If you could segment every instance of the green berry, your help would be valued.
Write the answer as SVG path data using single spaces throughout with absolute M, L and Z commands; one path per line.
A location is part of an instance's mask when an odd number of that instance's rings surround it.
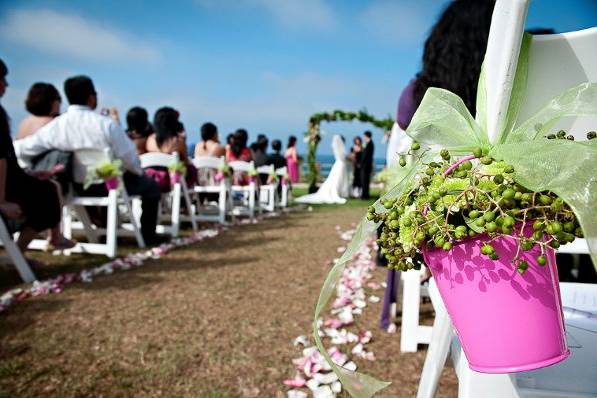
M 556 234 L 562 231 L 562 224 L 557 221 L 555 221 L 550 224 L 550 225 L 553 232 L 552 234 Z
M 449 160 L 450 159 L 450 155 L 448 150 L 446 149 L 442 149 L 440 152 L 440 156 L 445 160 Z
M 534 245 L 534 242 L 530 240 L 526 240 L 522 242 L 522 246 L 521 244 L 523 250 L 528 251 L 532 249 Z
M 587 133 L 587 139 L 589 139 L 589 140 L 597 138 L 597 132 L 593 131 L 591 131 Z
M 504 181 L 504 177 L 500 174 L 498 174 L 493 177 L 493 181 L 497 184 L 502 184 Z
M 539 231 L 543 230 L 544 226 L 543 222 L 542 222 L 539 220 L 535 220 L 533 224 L 533 228 L 535 231 Z
M 483 154 L 481 148 L 477 147 L 478 148 L 474 148 L 472 152 L 475 157 L 477 158 L 481 158 Z
M 564 231 L 568 232 L 569 233 L 573 233 L 575 229 L 575 225 L 574 222 L 568 221 L 570 222 L 565 222 L 563 226 Z
M 536 260 L 539 265 L 542 266 L 546 265 L 547 261 L 547 258 L 543 255 L 539 255 Z
M 492 221 L 495 219 L 495 213 L 492 211 L 487 211 L 483 216 L 483 217 L 487 222 Z
M 522 274 L 527 270 L 529 266 L 527 262 L 524 260 L 520 260 L 519 264 L 518 262 L 517 271 L 521 274 Z
M 420 149 L 420 144 L 417 142 L 413 142 L 411 146 L 411 148 L 414 152 L 415 151 Z
M 502 194 L 505 199 L 513 199 L 516 193 L 513 189 L 509 188 L 508 188 Z
M 471 218 L 475 219 L 479 217 L 480 213 L 479 211 L 475 210 L 471 210 L 469 213 L 469 218 Z
M 485 226 L 486 231 L 489 232 L 494 232 L 496 231 L 498 227 L 496 223 L 494 222 L 488 222 Z
M 510 165 L 506 165 L 504 168 L 504 172 L 509 174 L 514 172 L 514 167 Z
M 406 160 L 402 155 L 399 160 L 399 165 L 402 167 L 406 166 Z
M 480 162 L 484 165 L 488 165 L 492 163 L 493 161 L 493 159 L 491 157 L 487 156 L 483 156 L 480 160 Z
M 485 225 L 485 221 L 483 217 L 480 217 L 475 220 L 475 225 L 479 227 L 483 227 Z

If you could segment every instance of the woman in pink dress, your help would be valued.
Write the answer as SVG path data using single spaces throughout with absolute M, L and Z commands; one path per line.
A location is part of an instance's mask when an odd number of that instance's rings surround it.
M 287 168 L 289 179 L 292 183 L 297 183 L 299 180 L 299 167 L 298 156 L 296 150 L 296 140 L 297 140 L 295 136 L 290 136 L 285 154 L 285 156 L 287 163 Z

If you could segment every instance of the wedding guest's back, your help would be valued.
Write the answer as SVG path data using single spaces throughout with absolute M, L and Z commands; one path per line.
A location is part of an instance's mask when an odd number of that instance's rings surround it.
M 70 104 L 66 112 L 56 117 L 34 134 L 16 142 L 14 147 L 22 157 L 32 157 L 51 149 L 57 149 L 62 151 L 73 152 L 85 149 L 110 149 L 113 157 L 122 161 L 125 169 L 136 174 L 141 174 L 140 162 L 135 147 L 120 125 L 110 118 L 94 112 L 97 106 L 97 94 L 91 78 L 84 76 L 75 76 L 66 80 L 64 84 L 64 90 Z M 77 166 L 74 171 L 75 182 L 83 182 L 86 174 L 86 167 Z
M 75 191 L 84 196 L 103 196 L 108 194 L 104 184 L 94 184 L 86 190 L 83 185 L 87 172 L 87 168 L 84 164 L 91 160 L 82 160 L 80 151 L 92 149 L 109 149 L 113 158 L 121 160 L 125 172 L 123 176 L 124 184 L 129 194 L 141 196 L 142 205 L 141 224 L 141 231 L 147 244 L 155 243 L 155 230 L 160 193 L 155 182 L 143 176 L 139 158 L 135 146 L 118 122 L 109 117 L 103 116 L 95 112 L 98 101 L 96 90 L 91 79 L 86 76 L 74 76 L 64 82 L 64 91 L 70 104 L 67 111 L 44 126 L 35 134 L 21 140 L 15 141 L 15 150 L 19 156 L 30 159 L 49 150 L 57 149 L 62 151 L 78 153 L 80 162 L 75 162 L 73 174 Z
M 242 129 L 238 129 L 234 134 L 232 140 L 230 151 L 227 155 L 227 161 L 234 161 L 239 160 L 248 162 L 252 160 L 252 155 L 250 150 L 247 146 L 248 134 L 246 130 Z
M 273 165 L 277 169 L 284 167 L 287 165 L 286 159 L 280 153 L 282 146 L 281 141 L 276 139 L 272 141 L 271 145 L 273 152 L 269 154 L 267 160 L 266 164 Z
M 23 119 L 19 126 L 15 139 L 22 139 L 33 134 L 51 121 L 60 113 L 61 97 L 57 89 L 52 84 L 39 82 L 32 85 L 29 91 L 25 102 L 25 106 L 30 115 Z
M 201 126 L 201 135 L 202 141 L 196 144 L 195 149 L 195 157 L 209 156 L 214 157 L 220 157 L 225 155 L 226 151 L 225 147 L 220 144 L 217 126 L 211 122 L 207 122 Z
M 254 145 L 253 152 L 253 157 L 256 168 L 257 167 L 267 164 L 267 160 L 268 158 L 267 153 L 267 149 L 269 141 L 267 137 L 263 134 L 259 134 L 257 140 Z
M 146 145 L 147 147 L 147 138 L 154 132 L 153 127 L 149 121 L 146 109 L 137 106 L 132 108 L 128 111 L 126 116 L 127 124 L 127 128 L 126 132 L 135 145 L 137 152 L 139 155 L 147 152 Z

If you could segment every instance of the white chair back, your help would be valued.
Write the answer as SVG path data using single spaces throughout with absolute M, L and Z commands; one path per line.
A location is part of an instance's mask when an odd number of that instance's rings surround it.
M 110 149 L 105 149 L 84 149 L 75 151 L 73 158 L 73 173 L 74 181 L 78 183 L 83 183 L 86 177 L 88 170 L 103 162 L 110 161 L 112 160 Z
M 198 169 L 202 169 L 206 168 L 211 169 L 217 169 L 225 162 L 223 156 L 221 157 L 201 156 L 203 157 L 197 157 L 193 159 L 194 166 Z
M 597 27 L 584 30 L 560 34 L 534 36 L 530 47 L 527 92 L 520 113 L 519 120 L 524 121 L 534 114 L 552 98 L 570 88 L 583 82 L 597 82 Z M 586 132 L 597 129 L 597 117 L 584 117 L 565 118 L 554 127 L 554 132 L 561 129 L 574 136 L 578 140 L 586 140 Z
M 287 167 L 285 166 L 280 168 L 279 168 L 275 170 L 276 175 L 280 176 L 278 177 L 283 177 L 287 175 Z
M 170 153 L 153 152 L 149 152 L 139 156 L 142 168 L 155 167 L 163 167 L 167 168 L 178 160 L 178 153 L 168 154 Z
M 248 162 L 242 161 L 231 161 L 230 163 L 229 161 L 229 166 L 236 172 L 249 172 L 254 169 L 254 162 L 252 161 Z
M 258 167 L 256 170 L 258 174 L 264 174 L 269 175 L 274 173 L 274 166 L 272 165 L 265 165 Z

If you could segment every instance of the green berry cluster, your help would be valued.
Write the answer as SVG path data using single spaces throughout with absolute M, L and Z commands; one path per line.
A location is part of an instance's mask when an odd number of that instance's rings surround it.
M 482 247 L 481 253 L 491 259 L 498 260 L 498 255 L 491 242 L 502 236 L 512 236 L 518 241 L 518 249 L 515 257 L 510 260 L 521 274 L 528 268 L 529 264 L 520 258 L 523 252 L 539 247 L 541 252 L 536 258 L 537 265 L 547 264 L 546 250 L 554 249 L 584 235 L 573 212 L 558 196 L 551 192 L 533 192 L 516 183 L 514 177 L 514 167 L 492 159 L 484 149 L 478 148 L 472 151 L 472 155 L 453 164 L 449 151 L 443 148 L 440 152 L 441 159 L 425 163 L 418 169 L 413 186 L 398 197 L 382 200 L 383 209 L 369 208 L 367 218 L 372 221 L 383 223 L 382 231 L 377 242 L 390 267 L 405 270 L 418 267 L 417 259 L 421 248 L 449 250 L 461 240 L 486 233 L 489 239 Z M 421 144 L 414 142 L 408 155 L 416 154 Z M 527 225 L 532 225 L 533 234 L 526 237 L 523 231 Z

